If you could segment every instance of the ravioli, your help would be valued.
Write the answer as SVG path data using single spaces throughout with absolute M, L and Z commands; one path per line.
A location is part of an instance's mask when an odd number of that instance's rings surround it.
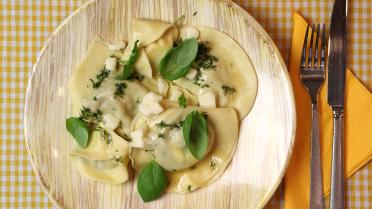
M 129 149 L 128 142 L 123 139 L 112 131 L 106 130 L 100 131 L 94 131 L 90 140 L 88 147 L 84 149 L 76 149 L 71 152 L 70 155 L 72 162 L 84 175 L 93 180 L 113 184 L 117 184 L 125 182 L 128 178 L 128 171 L 127 166 L 129 161 L 128 156 Z M 102 134 L 106 131 L 108 135 Z M 110 144 L 107 140 L 111 140 Z
M 253 67 L 246 53 L 238 43 L 229 36 L 224 33 L 208 27 L 197 27 L 200 33 L 200 41 L 208 42 L 211 47 L 211 53 L 218 58 L 215 69 L 202 71 L 202 77 L 205 83 L 211 87 L 202 89 L 191 81 L 185 78 L 182 78 L 175 81 L 175 84 L 190 91 L 193 94 L 198 95 L 201 91 L 210 90 L 217 94 L 217 107 L 233 107 L 238 113 L 240 121 L 246 116 L 253 106 L 257 92 L 257 78 Z M 227 94 L 222 87 L 225 86 L 233 86 L 237 91 L 233 94 Z
M 186 115 L 194 110 L 205 112 L 208 116 L 208 124 L 213 127 L 214 135 L 213 145 L 204 159 L 196 163 L 193 162 L 197 161 L 190 156 L 190 163 L 195 165 L 183 170 L 170 172 L 168 173 L 169 181 L 167 192 L 186 193 L 195 190 L 200 187 L 205 186 L 215 181 L 223 172 L 232 158 L 238 139 L 239 123 L 236 112 L 231 108 L 210 108 L 188 107 L 184 109 L 178 108 L 172 108 L 168 109 L 164 112 L 148 121 L 147 123 L 150 128 L 150 131 L 158 131 L 155 125 L 161 121 L 165 121 L 169 123 L 174 123 L 183 120 Z M 154 157 L 155 161 L 158 161 L 159 154 L 155 152 L 167 152 L 162 148 L 158 151 L 155 144 L 154 152 L 150 152 L 142 149 L 132 149 L 130 156 L 132 160 L 132 165 L 135 170 L 139 171 Z M 189 157 L 188 153 L 176 153 L 180 151 L 175 148 L 175 153 L 170 156 L 175 156 L 185 154 L 187 159 Z M 156 143 L 163 143 L 164 139 L 157 139 Z M 169 138 L 168 144 L 173 142 Z M 139 126 L 134 125 L 134 129 L 138 128 Z M 182 146 L 181 142 L 179 142 L 178 146 Z
M 165 192 L 187 193 L 210 184 L 220 177 L 233 157 L 239 134 L 239 123 L 249 112 L 253 105 L 257 91 L 257 78 L 249 58 L 242 47 L 229 36 L 212 28 L 203 27 L 183 26 L 151 20 L 137 19 L 133 21 L 132 34 L 126 48 L 111 50 L 102 40 L 97 39 L 75 70 L 70 80 L 69 86 L 72 102 L 72 114 L 77 117 L 90 128 L 89 142 L 87 147 L 74 149 L 70 154 L 71 163 L 85 176 L 95 181 L 113 184 L 119 184 L 129 180 L 128 173 L 131 167 L 139 172 L 153 160 L 166 171 L 169 184 Z M 166 54 L 189 38 L 194 38 L 194 58 L 186 64 L 187 74 L 175 80 L 168 80 L 161 76 L 159 64 Z M 204 125 L 204 148 L 205 154 L 198 158 L 190 151 L 183 134 L 183 124 L 186 116 L 196 110 L 202 119 L 208 121 Z M 127 72 L 131 74 L 121 81 L 119 76 Z

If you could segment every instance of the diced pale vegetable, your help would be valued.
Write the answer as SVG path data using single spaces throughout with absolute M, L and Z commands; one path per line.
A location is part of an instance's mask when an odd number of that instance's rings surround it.
M 105 114 L 104 113 L 103 118 L 104 127 L 110 130 L 113 130 L 117 128 L 119 124 L 120 120 L 112 115 L 113 114 Z
M 195 79 L 195 78 L 197 74 L 197 70 L 193 68 L 191 68 L 188 73 L 187 73 L 185 77 L 189 80 L 191 80 Z
M 131 138 L 133 139 L 137 139 L 141 138 L 142 140 L 143 134 L 143 130 L 137 130 L 132 132 L 131 133 Z
M 164 111 L 163 107 L 157 102 L 150 101 L 145 103 L 143 101 L 139 106 L 139 111 L 146 116 L 155 115 L 153 114 L 158 114 Z
M 170 141 L 170 142 L 176 146 L 177 147 L 182 148 L 186 147 L 185 141 L 183 135 L 183 133 L 181 129 L 174 129 L 169 133 Z
M 130 147 L 140 148 L 144 148 L 145 146 L 145 144 L 143 138 L 132 138 L 132 140 L 129 144 Z
M 109 48 L 114 51 L 118 50 L 122 50 L 126 48 L 127 44 L 123 41 L 119 41 L 108 45 Z
M 158 81 L 158 89 L 160 94 L 164 96 L 166 96 L 168 91 L 168 89 L 169 87 L 167 82 L 161 78 L 159 78 Z
M 114 71 L 116 69 L 117 61 L 115 57 L 110 57 L 106 59 L 105 62 L 105 68 L 111 71 Z
M 190 26 L 183 26 L 179 28 L 179 37 L 183 40 L 191 38 L 195 38 L 198 39 L 199 37 L 199 30 L 197 28 Z
M 160 102 L 163 98 L 163 97 L 155 93 L 151 92 L 149 93 L 147 93 L 143 98 L 142 103 L 147 104 L 145 103 L 151 102 L 149 103 L 154 102 Z
M 215 95 L 214 93 L 210 91 L 205 91 L 207 92 L 203 92 L 198 95 L 199 105 L 205 107 L 215 108 L 216 106 L 216 100 Z

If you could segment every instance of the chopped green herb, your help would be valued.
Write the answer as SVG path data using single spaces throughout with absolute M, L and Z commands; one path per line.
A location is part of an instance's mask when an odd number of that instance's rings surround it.
M 196 10 L 193 14 L 193 16 L 197 15 L 198 12 Z
M 216 165 L 216 163 L 213 159 L 209 164 L 210 167 L 214 169 Z
M 90 108 L 83 106 L 80 113 L 79 119 L 80 119 L 84 121 L 94 120 L 97 124 L 98 123 L 102 121 L 102 113 L 99 109 L 97 112 L 92 112 L 92 110 Z
M 178 103 L 180 107 L 185 108 L 186 108 L 187 104 L 185 96 L 182 94 L 178 99 Z
M 225 97 L 227 94 L 232 94 L 236 92 L 236 89 L 235 88 L 224 85 L 222 85 L 222 88 L 224 92 Z
M 195 68 L 199 69 L 208 70 L 215 69 L 216 67 L 215 63 L 218 61 L 217 57 L 214 57 L 216 56 L 210 54 L 211 48 L 208 44 L 210 43 L 208 42 L 200 42 L 198 45 L 198 51 L 194 64 L 193 64 Z
M 122 157 L 120 155 L 118 158 L 114 156 L 113 159 L 115 161 L 120 162 Z
M 140 104 L 141 102 L 139 98 L 137 98 L 136 101 L 137 104 Z
M 132 80 L 130 81 L 136 80 L 141 81 L 145 78 L 144 77 L 142 74 L 134 72 L 127 80 Z
M 125 89 L 127 88 L 127 84 L 124 82 L 120 82 L 122 83 L 116 83 L 115 85 L 116 89 L 114 93 L 114 98 L 120 97 L 120 98 L 124 97 L 122 96 L 125 95 Z
M 95 101 L 97 101 L 97 97 L 95 95 L 92 100 Z
M 158 128 L 164 128 L 168 127 L 168 123 L 167 125 L 164 121 L 161 121 L 161 122 L 154 125 Z
M 164 140 L 165 136 L 164 133 L 159 133 L 158 136 L 158 138 L 163 138 Z
M 160 122 L 154 125 L 158 128 L 161 129 L 169 127 L 171 129 L 181 129 L 183 125 L 184 121 L 180 121 L 179 123 L 168 124 L 163 121 Z
M 92 87 L 96 89 L 100 87 L 104 80 L 109 76 L 110 72 L 110 70 L 103 68 L 105 69 L 102 69 L 100 73 L 97 75 L 96 76 L 97 81 L 95 81 L 92 79 L 90 79 L 91 83 L 92 83 Z
M 138 56 L 138 48 L 137 43 L 138 45 L 139 40 L 136 40 L 130 56 L 128 60 L 126 61 L 122 61 L 118 62 L 123 66 L 123 70 L 121 74 L 115 78 L 118 80 L 124 80 L 129 78 L 134 72 L 134 65 Z
M 209 84 L 206 83 L 205 79 L 201 77 L 201 73 L 199 68 L 198 71 L 198 72 L 193 82 L 193 84 L 194 84 L 202 88 L 208 88 L 210 87 Z
M 192 186 L 190 185 L 187 186 L 187 191 L 190 192 L 191 192 L 191 190 Z
M 97 127 L 96 130 L 100 132 L 99 133 L 102 138 L 106 143 L 106 144 L 110 144 L 112 142 L 112 138 L 111 136 L 107 131 L 100 127 Z
M 182 23 L 186 17 L 186 15 L 184 14 L 182 15 L 175 20 L 174 25 L 178 26 L 182 25 Z

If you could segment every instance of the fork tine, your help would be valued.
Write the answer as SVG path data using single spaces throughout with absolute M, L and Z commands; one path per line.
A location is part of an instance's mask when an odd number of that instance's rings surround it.
M 301 58 L 301 67 L 305 67 L 306 65 L 306 57 L 307 41 L 308 33 L 309 29 L 309 25 L 307 25 L 306 33 L 305 35 L 303 47 Z
M 325 64 L 325 48 L 326 44 L 325 35 L 325 24 L 323 24 L 322 34 L 321 41 L 321 47 L 320 62 L 320 67 L 323 68 Z
M 314 67 L 317 68 L 318 66 L 319 47 L 318 47 L 320 36 L 319 38 L 320 30 L 320 24 L 318 24 L 317 27 L 316 37 L 315 48 L 314 63 Z
M 313 47 L 313 40 L 314 36 L 315 26 L 313 23 L 312 30 L 310 41 L 309 51 L 308 58 L 308 67 L 312 67 L 312 63 Z

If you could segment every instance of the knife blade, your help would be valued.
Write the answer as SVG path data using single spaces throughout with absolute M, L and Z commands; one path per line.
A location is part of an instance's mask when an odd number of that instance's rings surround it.
M 347 8 L 348 0 L 335 0 L 335 1 L 331 17 L 331 21 L 329 37 L 328 71 L 328 98 L 327 96 L 328 103 L 331 107 L 333 112 L 333 134 L 332 157 L 331 178 L 330 209 L 345 209 L 345 191 L 344 168 L 344 107 L 346 59 Z
M 332 107 L 344 107 L 344 96 L 346 64 L 346 40 L 347 18 L 347 0 L 335 0 L 334 6 L 332 12 L 330 29 L 329 36 L 329 46 L 328 69 L 328 104 Z

